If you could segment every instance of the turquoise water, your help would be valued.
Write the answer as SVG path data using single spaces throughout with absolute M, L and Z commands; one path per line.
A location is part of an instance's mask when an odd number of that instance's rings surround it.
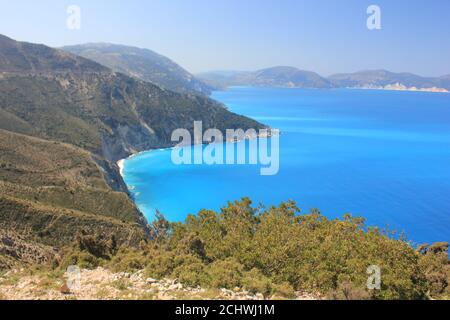
M 280 172 L 274 176 L 260 176 L 260 167 L 251 165 L 177 166 L 171 163 L 171 150 L 154 151 L 141 154 L 126 161 L 124 175 L 139 207 L 151 221 L 157 208 L 171 221 L 182 221 L 188 214 L 197 213 L 201 208 L 218 209 L 229 200 L 237 200 L 244 196 L 251 197 L 255 203 L 276 204 L 289 199 L 295 200 L 304 212 L 317 207 L 329 218 L 341 217 L 346 212 L 366 218 L 369 224 L 405 232 L 408 238 L 417 243 L 450 240 L 450 94 L 353 90 L 319 90 L 256 88 L 238 87 L 225 91 L 215 92 L 212 97 L 224 103 L 233 111 L 252 117 L 282 131 L 280 139 Z

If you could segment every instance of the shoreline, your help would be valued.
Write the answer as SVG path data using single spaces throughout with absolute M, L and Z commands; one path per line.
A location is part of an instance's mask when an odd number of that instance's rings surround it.
M 122 178 L 124 178 L 124 167 L 125 159 L 122 159 L 120 160 L 116 163 L 119 168 L 119 172 Z
M 378 87 L 377 86 L 369 87 L 371 86 L 363 87 L 365 86 L 357 87 L 335 87 L 325 88 L 303 87 L 297 87 L 277 86 L 273 87 L 257 86 L 230 86 L 222 90 L 214 90 L 218 92 L 222 91 L 226 91 L 235 88 L 264 88 L 287 89 L 293 89 L 316 90 L 337 90 L 341 89 L 358 90 L 389 91 L 412 92 L 434 93 L 449 94 L 450 90 L 443 88 L 436 87 L 428 88 L 404 87 L 398 87 L 394 85 L 388 85 L 383 87 L 382 86 Z
M 116 163 L 119 168 L 119 172 L 123 180 L 125 176 L 124 174 L 125 164 L 126 161 L 145 153 L 148 153 L 158 151 L 162 151 L 173 150 L 179 146 L 171 146 L 173 147 L 151 149 L 138 152 L 132 154 L 128 157 L 120 160 L 116 162 Z M 227 144 L 228 143 L 238 143 L 244 141 L 255 139 L 267 139 L 277 135 L 281 137 L 281 131 L 277 129 L 268 129 L 268 132 L 264 134 L 258 133 L 256 137 L 249 136 L 245 136 L 244 139 L 232 140 L 227 140 L 219 143 Z M 191 147 L 196 146 L 196 144 L 192 144 L 188 146 L 181 146 L 181 148 L 187 147 Z M 205 142 L 200 145 L 209 145 L 209 143 Z M 128 187 L 127 185 L 127 189 L 129 189 Z

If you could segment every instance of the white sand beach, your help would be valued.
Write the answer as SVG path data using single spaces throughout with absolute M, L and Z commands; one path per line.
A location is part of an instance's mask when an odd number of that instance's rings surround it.
M 120 174 L 123 178 L 124 174 L 124 167 L 125 159 L 121 159 L 123 160 L 119 160 L 117 163 L 118 166 L 120 171 Z

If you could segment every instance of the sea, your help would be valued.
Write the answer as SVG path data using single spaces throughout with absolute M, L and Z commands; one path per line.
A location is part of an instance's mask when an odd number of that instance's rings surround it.
M 227 90 L 214 92 L 212 98 L 224 103 L 230 111 L 250 117 L 281 131 L 279 138 L 279 171 L 273 175 L 261 175 L 261 165 L 245 164 L 200 164 L 195 165 L 175 164 L 172 158 L 173 149 L 153 150 L 136 155 L 124 161 L 123 175 L 136 203 L 150 222 L 158 209 L 170 222 L 184 221 L 189 214 L 196 214 L 203 209 L 219 210 L 229 202 L 249 197 L 256 206 L 261 204 L 267 207 L 294 199 L 303 214 L 317 208 L 329 219 L 341 218 L 346 213 L 366 218 L 366 224 L 402 233 L 414 244 L 450 240 L 450 94 L 440 93 L 353 89 L 304 89 L 233 87 Z M 249 154 L 255 146 L 248 141 L 236 142 L 236 148 L 242 143 Z

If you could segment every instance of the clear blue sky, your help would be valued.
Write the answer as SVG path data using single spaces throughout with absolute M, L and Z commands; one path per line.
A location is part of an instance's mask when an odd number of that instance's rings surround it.
M 394 71 L 409 71 L 429 76 L 450 74 L 450 0 L 220 0 L 57 0 L 0 0 L 0 33 L 19 40 L 43 43 L 52 46 L 58 46 L 90 42 L 109 42 L 137 46 L 152 49 L 171 58 L 192 72 L 215 70 L 249 70 L 278 65 L 289 65 L 318 72 L 325 75 L 338 72 L 348 72 L 366 69 L 384 68 Z M 382 31 L 369 31 L 366 26 L 366 9 L 371 3 L 382 7 Z M 66 27 L 66 8 L 72 4 L 79 5 L 82 11 L 81 30 L 73 32 Z

